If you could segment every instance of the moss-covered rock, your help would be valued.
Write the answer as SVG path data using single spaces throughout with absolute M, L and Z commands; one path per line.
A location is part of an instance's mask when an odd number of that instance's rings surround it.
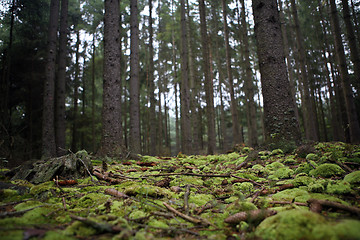
M 310 197 L 310 195 L 306 190 L 298 188 L 294 188 L 292 189 L 288 189 L 281 191 L 277 193 L 272 196 L 273 199 L 279 201 L 293 201 L 293 200 L 297 202 L 306 202 Z
M 318 161 L 319 160 L 319 156 L 313 153 L 309 153 L 306 157 L 306 160 L 311 161 Z
M 277 178 L 280 179 L 290 178 L 294 172 L 293 170 L 287 167 L 282 167 L 284 168 L 277 169 L 274 173 L 273 175 Z
M 355 171 L 353 172 L 348 174 L 344 177 L 344 181 L 345 181 L 351 184 L 356 184 L 360 183 L 360 171 Z
M 276 170 L 285 167 L 283 166 L 285 165 L 280 162 L 274 162 L 272 163 L 271 163 L 265 166 L 265 169 L 270 171 L 274 171 Z
M 327 163 L 319 165 L 315 170 L 310 171 L 310 175 L 323 177 L 327 178 L 345 173 L 345 171 L 339 166 L 335 164 Z
M 234 184 L 233 185 L 235 191 L 239 191 L 244 194 L 248 194 L 252 192 L 254 188 L 253 184 L 250 182 L 244 182 L 240 183 L 236 183 Z
M 265 240 L 285 240 L 289 239 L 296 240 L 310 240 L 319 239 L 323 240 L 330 239 L 334 240 L 347 239 L 359 239 L 360 233 L 360 221 L 352 220 L 348 220 L 338 223 L 328 222 L 321 215 L 305 210 L 289 210 L 277 214 L 266 219 L 256 228 L 255 232 L 256 236 L 260 237 Z

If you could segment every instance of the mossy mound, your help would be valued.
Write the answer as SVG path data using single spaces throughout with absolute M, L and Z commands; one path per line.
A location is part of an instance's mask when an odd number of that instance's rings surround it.
M 335 164 L 327 163 L 319 165 L 315 170 L 310 171 L 310 175 L 312 175 L 318 177 L 322 177 L 327 178 L 331 177 L 345 173 L 345 171 L 339 166 Z
M 353 172 L 348 174 L 344 177 L 344 181 L 345 181 L 351 184 L 359 184 L 360 182 L 360 171 L 355 171 Z
M 265 219 L 255 230 L 255 235 L 265 240 L 286 240 L 290 239 L 295 240 L 325 240 L 330 239 L 334 240 L 351 239 L 355 240 L 360 238 L 360 221 L 352 220 L 345 220 L 339 223 L 328 221 L 320 215 L 306 210 L 290 210 L 281 212 L 274 216 Z

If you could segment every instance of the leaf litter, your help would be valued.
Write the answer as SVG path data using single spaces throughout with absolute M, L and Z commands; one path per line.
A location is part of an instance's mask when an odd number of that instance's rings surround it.
M 24 180 L 11 179 L 7 175 L 8 169 L 1 169 L 0 194 L 0 239 L 175 239 L 360 239 L 360 146 L 338 143 L 321 143 L 305 146 L 301 146 L 291 153 L 285 153 L 280 149 L 260 151 L 247 147 L 242 147 L 231 153 L 205 156 L 199 155 L 187 156 L 181 153 L 175 157 L 162 157 L 140 156 L 140 160 L 118 161 L 110 158 L 102 159 L 91 156 L 92 170 L 87 169 L 87 177 L 70 179 L 65 176 L 58 176 L 50 181 L 35 184 Z

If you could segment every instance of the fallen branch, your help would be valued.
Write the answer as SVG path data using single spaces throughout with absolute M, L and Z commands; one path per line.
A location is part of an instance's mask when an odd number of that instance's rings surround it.
M 242 182 L 250 182 L 256 185 L 261 186 L 263 185 L 253 180 L 240 177 L 236 176 L 232 174 L 231 173 L 229 177 L 233 177 L 239 179 L 244 181 Z
M 360 218 L 360 208 L 349 206 L 336 202 L 325 200 L 313 199 L 309 199 L 307 202 L 309 205 L 310 210 L 316 212 L 320 213 L 321 212 L 323 207 L 339 209 L 350 213 L 350 214 L 355 215 L 359 218 Z
M 254 221 L 261 221 L 266 218 L 270 216 L 275 215 L 277 212 L 273 210 L 263 209 L 255 209 L 257 210 L 246 211 L 240 212 L 230 216 L 223 221 L 226 223 L 233 224 L 237 224 L 241 222 L 241 221 L 245 221 L 249 222 Z
M 73 215 L 70 215 L 70 217 L 74 220 L 80 221 L 81 222 L 94 229 L 99 233 L 118 233 L 122 231 L 123 229 L 117 226 L 113 226 L 106 223 L 99 223 L 92 220 L 86 218 Z
M 180 217 L 190 222 L 197 224 L 201 224 L 202 222 L 202 221 L 196 218 L 194 218 L 185 214 L 182 213 L 178 211 L 165 202 L 163 202 L 164 206 L 169 210 Z
M 125 199 L 130 197 L 124 193 L 121 192 L 111 188 L 107 188 L 109 189 L 105 189 L 105 193 L 112 196 L 120 198 L 124 198 Z
M 299 202 L 285 201 L 272 201 L 268 203 L 271 204 L 275 204 L 273 205 L 278 204 L 283 205 L 290 204 L 294 204 L 298 206 L 308 206 L 308 204 Z
M 189 206 L 188 201 L 190 193 L 190 185 L 187 185 L 186 187 L 186 191 L 184 195 L 184 210 L 186 215 L 190 214 L 189 213 Z

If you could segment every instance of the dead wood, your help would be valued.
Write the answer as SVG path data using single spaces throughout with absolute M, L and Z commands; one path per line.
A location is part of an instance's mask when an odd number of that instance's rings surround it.
M 325 200 L 314 199 L 310 199 L 306 202 L 309 204 L 310 210 L 319 212 L 319 204 L 323 209 L 324 207 L 329 208 L 333 208 L 345 211 L 360 218 L 360 208 L 349 206 L 336 202 Z M 320 212 L 322 210 L 321 208 Z
M 73 220 L 77 220 L 94 229 L 99 233 L 118 233 L 122 231 L 123 229 L 117 226 L 113 226 L 109 224 L 96 222 L 87 218 L 77 216 L 73 215 L 70 215 L 70 216 Z
M 252 222 L 257 221 L 261 221 L 266 218 L 270 216 L 275 215 L 277 212 L 273 210 L 263 209 L 255 209 L 257 210 L 246 211 L 240 212 L 230 216 L 224 220 L 225 223 L 234 224 L 240 223 L 242 221 Z
M 180 217 L 186 220 L 195 224 L 200 224 L 203 222 L 200 219 L 194 218 L 185 214 L 182 213 L 178 211 L 165 202 L 163 202 L 164 206 L 169 210 Z
M 123 193 L 111 188 L 107 188 L 109 189 L 105 189 L 105 193 L 115 197 L 121 198 L 125 199 L 130 197 L 124 193 Z

